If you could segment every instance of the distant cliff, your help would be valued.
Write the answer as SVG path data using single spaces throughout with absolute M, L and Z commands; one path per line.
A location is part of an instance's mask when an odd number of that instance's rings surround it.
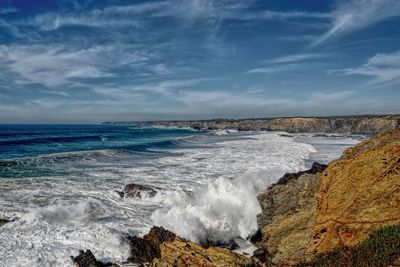
M 239 119 L 235 120 L 225 119 L 203 120 L 173 121 L 149 121 L 127 122 L 107 122 L 103 124 L 135 124 L 143 126 L 158 126 L 171 127 L 190 128 L 200 130 L 214 130 L 233 129 L 241 131 L 257 131 L 261 130 L 276 131 L 299 132 L 330 132 L 360 134 L 374 134 L 394 129 L 400 128 L 400 115 L 365 115 L 361 116 L 346 116 L 324 117 L 294 117 L 276 118 L 254 119 Z

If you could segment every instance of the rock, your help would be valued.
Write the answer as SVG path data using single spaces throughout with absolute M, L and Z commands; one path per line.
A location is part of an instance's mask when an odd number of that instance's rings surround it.
M 388 225 L 400 223 L 400 130 L 394 130 L 376 136 L 357 145 L 353 148 L 347 149 L 339 160 L 331 162 L 323 174 L 320 185 L 316 210 L 315 222 L 313 226 L 312 238 L 309 243 L 308 252 L 310 253 L 331 251 L 335 246 L 348 246 L 353 245 L 366 238 L 369 233 L 378 228 Z
M 114 267 L 118 267 L 118 265 L 110 263 L 103 263 L 99 261 L 97 261 L 95 257 L 91 251 L 90 250 L 86 250 L 86 252 L 82 250 L 80 250 L 79 253 L 79 255 L 75 257 L 71 256 L 71 258 L 73 262 L 76 267 L 107 267 L 111 266 Z
M 272 266 L 270 258 L 268 254 L 268 252 L 263 249 L 258 249 L 253 252 L 252 260 L 255 262 L 256 265 L 261 266 L 268 266 L 268 267 Z
M 246 266 L 252 264 L 252 259 L 226 249 L 213 247 L 205 248 L 193 242 L 186 242 L 178 238 L 173 241 L 163 243 L 160 247 L 161 251 L 161 257 L 153 260 L 148 266 L 154 267 L 157 266 L 191 266 L 214 267 L 223 267 Z
M 257 246 L 262 239 L 262 234 L 260 229 L 258 229 L 255 233 L 251 235 L 248 239 L 253 245 Z
M 0 219 L 0 226 L 1 226 L 5 224 L 11 222 L 11 220 L 5 219 Z
M 131 255 L 128 259 L 129 262 L 144 264 L 143 263 L 151 262 L 154 258 L 158 258 L 161 256 L 160 245 L 165 242 L 174 240 L 176 238 L 175 234 L 167 230 L 162 227 L 153 226 L 149 233 L 142 238 L 134 237 L 128 237 L 128 239 L 131 251 Z
M 134 198 L 141 198 L 145 196 L 152 197 L 154 197 L 157 193 L 157 191 L 152 187 L 133 183 L 131 184 L 126 185 L 123 191 L 116 191 L 121 197 Z
M 134 237 L 130 237 L 129 240 L 131 248 L 131 257 L 127 260 L 130 262 L 147 266 L 216 266 L 241 266 L 248 263 L 251 263 L 251 259 L 243 255 L 238 254 L 227 249 L 214 247 L 205 248 L 193 242 L 186 241 L 167 230 L 161 227 L 154 226 L 147 235 L 142 238 Z
M 227 242 L 217 242 L 208 240 L 205 246 L 206 248 L 211 247 L 217 247 L 224 248 L 230 250 L 234 250 L 239 248 L 239 246 L 235 240 L 233 239 L 231 239 Z
M 262 241 L 257 245 L 268 254 L 268 262 L 263 263 L 269 265 L 273 264 L 277 265 L 294 261 L 306 259 L 308 243 L 312 235 L 313 220 L 315 216 L 315 210 L 317 199 L 316 195 L 318 191 L 321 173 L 325 165 L 314 163 L 312 169 L 294 174 L 287 174 L 275 185 L 257 196 L 263 213 L 257 214 L 257 222 L 262 235 Z
M 315 174 L 323 171 L 326 169 L 327 165 L 318 163 L 319 162 L 314 162 L 311 168 L 311 169 L 304 171 L 300 171 L 296 173 L 286 173 L 283 177 L 278 180 L 278 182 L 270 186 L 269 189 L 277 185 L 283 185 L 287 184 L 287 182 L 293 179 L 297 179 L 304 174 Z

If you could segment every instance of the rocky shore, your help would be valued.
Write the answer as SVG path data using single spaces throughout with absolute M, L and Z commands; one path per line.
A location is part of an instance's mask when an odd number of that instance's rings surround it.
M 383 227 L 400 225 L 400 130 L 396 129 L 382 133 L 360 143 L 354 147 L 345 150 L 340 158 L 326 165 L 315 163 L 310 170 L 285 175 L 276 183 L 257 196 L 262 212 L 257 215 L 258 232 L 250 239 L 258 248 L 253 255 L 245 255 L 220 247 L 205 247 L 184 239 L 161 227 L 153 227 L 145 237 L 127 237 L 131 250 L 131 255 L 126 262 L 147 266 L 291 266 L 302 264 L 298 266 L 394 266 L 400 260 L 400 246 L 387 244 L 381 238 L 386 238 L 385 234 L 375 234 L 375 239 L 391 248 L 389 256 L 384 255 L 381 260 L 374 258 L 374 264 L 363 265 L 368 254 L 375 255 L 380 253 L 377 244 L 363 241 Z M 328 260 L 322 265 L 308 263 L 323 253 L 330 253 L 339 248 L 347 248 L 344 254 L 348 261 L 351 246 L 368 247 L 374 251 L 358 255 L 358 263 L 330 264 Z M 111 263 L 98 262 L 90 251 L 81 251 L 79 256 L 71 258 L 78 267 L 94 266 L 116 266 Z M 141 190 L 139 186 L 130 186 L 124 192 L 128 193 L 128 189 Z M 389 233 L 398 233 L 394 230 L 390 229 Z M 146 191 L 151 190 L 143 186 Z
M 227 130 L 231 129 L 241 131 L 258 131 L 262 130 L 271 131 L 302 132 L 330 132 L 341 133 L 364 134 L 375 134 L 394 129 L 400 128 L 400 115 L 363 115 L 361 116 L 345 116 L 323 117 L 295 117 L 273 118 L 251 119 L 222 119 L 204 120 L 170 121 L 149 121 L 115 122 L 106 122 L 103 124 L 130 124 L 142 126 L 158 126 L 167 127 L 190 128 L 197 130 Z

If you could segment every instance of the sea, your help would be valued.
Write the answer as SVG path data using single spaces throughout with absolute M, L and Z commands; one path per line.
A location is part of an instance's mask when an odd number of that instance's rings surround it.
M 121 263 L 129 256 L 129 248 L 125 236 L 130 235 L 142 236 L 154 225 L 162 226 L 185 238 L 198 242 L 213 241 L 222 243 L 234 239 L 246 244 L 246 239 L 257 230 L 256 217 L 260 210 L 256 195 L 278 180 L 285 172 L 295 172 L 309 168 L 314 161 L 326 163 L 338 157 L 345 148 L 352 146 L 366 137 L 347 134 L 292 134 L 276 132 L 198 131 L 187 129 L 144 127 L 133 125 L 0 125 L 0 217 L 13 221 L 0 227 L 0 266 L 73 266 L 70 256 L 77 255 L 80 249 L 90 249 L 99 260 Z M 154 187 L 157 192 L 155 196 L 143 194 L 136 198 L 121 197 L 117 192 L 132 183 Z

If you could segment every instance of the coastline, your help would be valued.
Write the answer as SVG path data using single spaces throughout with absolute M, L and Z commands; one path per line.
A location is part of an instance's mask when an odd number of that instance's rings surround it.
M 257 216 L 258 232 L 249 239 L 257 248 L 252 255 L 242 255 L 224 248 L 214 247 L 204 247 L 186 240 L 163 228 L 155 227 L 143 238 L 135 238 L 135 243 L 131 243 L 134 262 L 148 266 L 296 266 L 305 261 L 313 260 L 317 252 L 321 253 L 328 252 L 338 246 L 352 246 L 365 239 L 368 235 L 381 227 L 399 224 L 399 219 L 388 219 L 393 213 L 399 213 L 388 199 L 376 199 L 376 194 L 381 194 L 382 190 L 388 193 L 395 189 L 400 177 L 400 167 L 398 158 L 400 154 L 400 130 L 393 130 L 373 137 L 345 150 L 340 158 L 331 162 L 327 165 L 314 164 L 310 170 L 284 175 L 279 181 L 257 196 L 262 212 Z M 374 178 L 376 172 L 381 173 L 385 179 L 376 184 L 367 191 L 359 191 L 349 185 L 359 182 L 361 187 L 368 186 L 369 180 Z M 377 219 L 379 223 L 345 223 L 340 221 L 353 217 L 363 221 L 361 217 Z M 334 204 L 337 200 L 339 206 L 348 205 L 348 211 L 339 209 L 339 213 L 334 208 L 324 207 L 326 201 Z M 327 216 L 339 216 L 331 223 L 326 221 L 326 213 L 335 215 Z M 342 179 L 342 181 L 331 185 L 330 179 Z M 385 260 L 390 262 L 400 255 L 400 253 Z M 364 169 L 357 170 L 359 163 L 363 163 Z M 337 232 L 338 222 L 344 233 Z M 382 209 L 389 209 L 392 213 L 382 213 Z M 382 152 L 386 156 L 382 165 L 381 161 Z M 75 258 L 76 266 L 84 266 L 79 264 L 79 259 Z M 362 266 L 363 262 L 357 264 L 342 266 Z M 352 196 L 347 200 L 343 200 L 343 196 L 348 196 Z M 374 199 L 372 207 L 368 199 Z M 311 262 L 303 266 L 315 266 Z M 389 198 L 397 198 L 396 193 Z M 329 187 L 341 188 L 340 191 Z M 371 165 L 365 169 L 367 162 Z M 362 199 L 362 202 L 352 199 Z M 378 210 L 374 205 L 380 205 Z M 335 192 L 342 192 L 339 196 Z M 365 213 L 365 209 L 372 214 Z M 84 258 L 85 253 L 81 252 Z
M 390 130 L 400 128 L 400 115 L 394 114 L 392 115 L 364 115 L 321 117 L 289 117 L 267 118 L 237 119 L 222 119 L 200 120 L 176 120 L 154 121 L 142 121 L 108 122 L 102 122 L 106 125 L 129 125 L 148 126 L 180 128 L 190 128 L 196 130 L 226 130 L 249 131 L 284 131 L 290 133 L 339 133 L 362 134 L 371 135 Z
M 314 183 L 314 180 L 318 180 L 324 170 L 318 168 L 314 171 L 306 171 L 306 167 L 310 165 L 306 161 L 314 160 L 314 158 L 307 156 L 312 151 L 305 140 L 309 140 L 310 143 L 315 142 L 314 145 L 327 146 L 321 140 L 330 140 L 334 143 L 330 145 L 341 144 L 343 140 L 350 136 L 346 134 L 322 134 L 318 133 L 290 134 L 283 132 L 255 132 L 259 134 L 250 134 L 248 138 L 243 139 L 239 138 L 237 142 L 225 147 L 222 151 L 228 148 L 237 148 L 239 144 L 251 149 L 243 152 L 247 159 L 252 158 L 251 165 L 247 160 L 243 163 L 247 166 L 246 169 L 253 168 L 254 160 L 252 153 L 257 152 L 253 149 L 261 149 L 258 153 L 265 156 L 270 155 L 272 151 L 278 151 L 278 158 L 282 156 L 281 152 L 286 151 L 283 155 L 297 155 L 299 161 L 290 168 L 286 168 L 286 172 L 290 172 L 294 170 L 301 170 L 293 174 L 286 174 L 282 173 L 273 179 L 276 184 L 272 185 L 266 183 L 260 186 L 266 190 L 258 191 L 253 189 L 254 184 L 250 184 L 249 190 L 242 196 L 247 199 L 251 198 L 257 207 L 258 213 L 264 213 L 263 218 L 256 217 L 257 213 L 251 212 L 246 212 L 251 208 L 247 204 L 243 206 L 239 206 L 234 209 L 230 206 L 236 200 L 230 197 L 237 196 L 244 193 L 238 190 L 246 184 L 242 184 L 250 177 L 244 177 L 244 180 L 230 181 L 235 176 L 227 176 L 223 183 L 216 183 L 212 182 L 208 183 L 208 187 L 212 189 L 212 194 L 201 189 L 199 192 L 191 191 L 188 196 L 188 192 L 182 192 L 183 198 L 176 199 L 177 202 L 170 202 L 170 206 L 164 207 L 167 209 L 160 209 L 159 213 L 162 217 L 161 223 L 154 222 L 154 225 L 164 226 L 166 230 L 170 230 L 178 235 L 179 241 L 175 243 L 175 239 L 167 241 L 164 247 L 164 242 L 145 248 L 138 249 L 138 250 L 151 251 L 156 247 L 157 254 L 150 261 L 159 262 L 148 266 L 163 266 L 161 262 L 167 260 L 162 258 L 162 252 L 164 248 L 164 255 L 172 252 L 171 257 L 180 258 L 181 256 L 193 253 L 192 248 L 200 255 L 213 255 L 217 258 L 221 256 L 224 259 L 216 265 L 212 263 L 206 264 L 203 266 L 224 266 L 223 261 L 230 262 L 225 266 L 239 266 L 230 261 L 231 257 L 239 262 L 260 262 L 256 264 L 262 264 L 265 260 L 266 255 L 270 255 L 268 261 L 273 261 L 277 262 L 287 256 L 274 256 L 275 250 L 269 251 L 268 248 L 279 247 L 280 239 L 284 239 L 290 236 L 274 235 L 275 229 L 281 229 L 277 232 L 285 232 L 292 231 L 291 227 L 282 230 L 279 222 L 287 221 L 296 226 L 295 222 L 301 222 L 301 218 L 297 217 L 296 211 L 306 208 L 302 214 L 308 214 L 316 204 L 316 198 L 309 197 L 315 195 L 318 187 L 318 183 Z M 187 230 L 191 222 L 189 219 L 188 225 L 180 224 L 184 215 L 179 213 L 175 214 L 174 217 L 163 216 L 167 214 L 169 209 L 177 208 L 176 212 L 187 212 L 186 207 L 188 204 L 197 213 L 206 211 L 202 209 L 210 204 L 211 199 L 215 205 L 219 203 L 222 208 L 209 211 L 203 215 L 209 220 L 213 220 L 213 217 L 206 217 L 211 214 L 215 214 L 231 210 L 231 212 L 225 214 L 229 220 L 223 221 L 219 221 L 227 227 L 233 227 L 233 233 L 239 229 L 234 225 L 241 221 L 230 220 L 230 214 L 235 214 L 239 212 L 243 218 L 246 218 L 247 222 L 258 225 L 259 231 L 251 238 L 251 242 L 256 245 L 256 249 L 253 254 L 250 250 L 242 251 L 243 247 L 240 242 L 234 239 L 235 235 L 227 236 L 224 242 L 216 242 L 206 239 L 200 240 L 201 246 L 188 240 L 200 241 L 188 236 L 179 234 L 179 229 Z M 107 188 L 112 191 L 116 190 L 118 191 L 108 196 L 117 201 L 121 201 L 130 200 L 123 206 L 128 206 L 134 203 L 138 204 L 141 199 L 150 200 L 154 197 L 159 198 L 160 188 L 149 181 L 143 180 L 144 184 L 140 183 L 135 185 L 125 183 L 125 189 L 119 191 L 122 188 Z M 54 206 L 35 211 L 37 215 L 40 215 L 42 219 L 49 220 L 46 216 L 59 216 L 55 208 L 61 208 L 65 210 L 61 212 L 71 212 L 76 208 L 82 211 L 82 217 L 85 221 L 90 218 L 85 215 L 86 211 L 92 212 L 91 204 L 71 207 Z M 123 253 L 117 255 L 115 250 L 112 255 L 106 253 L 98 255 L 98 251 L 93 250 L 93 254 L 100 257 L 104 261 L 111 261 L 106 258 L 111 257 L 115 259 L 120 259 L 119 264 L 123 263 L 123 259 L 128 259 L 128 254 L 132 254 L 132 245 L 129 240 L 130 248 L 121 248 Z M 200 156 L 203 150 L 199 150 L 200 154 L 193 155 L 193 163 L 187 163 L 188 155 L 184 156 L 186 160 L 181 163 L 188 165 L 197 164 L 201 167 L 205 159 L 207 154 Z M 236 140 L 228 137 L 237 135 L 230 133 L 226 137 L 222 136 L 210 136 L 212 139 L 229 141 Z M 244 232 L 240 235 L 243 241 L 256 231 L 257 227 L 250 232 Z M 217 197 L 222 197 L 221 192 L 225 192 L 229 188 L 235 188 L 226 199 Z M 9 224 L 7 222 L 1 227 L 9 228 L 16 224 L 20 224 L 19 217 L 18 220 Z M 225 157 L 219 158 L 218 160 L 226 161 L 227 155 L 232 155 L 237 152 L 224 151 Z M 268 236 L 273 236 L 272 241 L 265 240 L 265 231 L 268 231 Z M 80 249 L 92 248 L 90 242 L 80 247 Z M 338 158 L 339 152 L 338 150 L 333 154 L 337 156 L 327 155 L 331 159 Z M 256 139 L 265 140 L 261 142 L 256 142 L 251 146 L 249 142 Z M 182 252 L 182 246 L 189 246 L 191 249 Z M 135 240 L 140 244 L 149 242 L 146 241 L 137 241 L 144 239 L 136 238 Z M 260 197 L 263 193 L 274 192 L 273 194 L 267 193 L 266 197 Z M 332 151 L 332 147 L 325 147 L 325 151 Z M 259 161 L 256 165 L 261 167 L 264 161 Z M 239 135 L 246 135 L 251 132 L 237 133 Z M 293 145 L 290 140 L 295 141 L 299 147 Z M 269 229 L 264 231 L 260 230 L 268 225 Z M 221 235 L 214 240 L 224 240 Z M 129 235 L 131 239 L 137 234 L 131 233 Z M 271 207 L 270 198 L 275 198 Z M 163 235 L 163 230 L 154 235 Z M 264 174 L 270 173 L 272 169 L 268 169 Z M 265 180 L 267 176 L 260 176 L 259 178 Z M 285 160 L 278 164 L 288 164 Z M 237 174 L 237 171 L 232 170 L 232 175 Z M 361 137 L 357 137 L 352 144 L 356 144 L 356 140 Z M 350 156 L 357 152 L 349 153 L 345 152 Z M 304 233 L 295 232 L 295 236 Z M 113 242 L 116 244 L 119 242 L 116 238 Z M 237 242 L 242 248 L 237 249 Z M 304 232 L 310 234 L 311 229 Z M 286 197 L 288 196 L 295 196 L 291 199 Z M 95 240 L 95 236 L 88 240 Z M 375 146 L 376 140 L 371 143 Z M 168 161 L 174 158 L 165 158 Z M 96 243 L 105 241 L 96 240 Z M 278 180 L 283 175 L 284 179 Z M 397 136 L 391 139 L 397 140 Z M 269 149 L 267 145 L 273 145 Z M 322 158 L 319 154 L 316 158 Z M 212 163 L 213 159 L 207 159 Z M 305 229 L 302 225 L 299 229 Z M 305 236 L 303 240 L 309 240 Z M 82 222 L 76 221 L 78 225 Z M 193 202 L 192 197 L 197 201 Z M 284 247 L 291 247 L 286 244 Z M 73 218 L 68 216 L 68 220 Z M 174 224 L 176 228 L 171 228 Z M 206 238 L 209 233 L 205 233 Z M 367 148 L 371 149 L 370 144 Z M 354 149 L 355 152 L 360 149 Z M 239 160 L 241 156 L 237 155 Z M 227 202 L 218 202 L 222 200 Z M 301 249 L 304 249 L 304 243 Z M 81 267 L 86 265 L 77 265 Z M 264 265 L 255 265 L 259 267 Z M 220 147 L 218 144 L 215 148 Z M 297 247 L 295 250 L 300 251 Z M 273 159 L 272 162 L 277 162 Z M 289 217 L 294 215 L 294 218 Z M 61 221 L 56 222 L 61 224 Z M 245 228 L 248 229 L 248 224 Z M 211 230 L 210 234 L 214 233 Z M 265 252 L 267 247 L 267 253 Z

